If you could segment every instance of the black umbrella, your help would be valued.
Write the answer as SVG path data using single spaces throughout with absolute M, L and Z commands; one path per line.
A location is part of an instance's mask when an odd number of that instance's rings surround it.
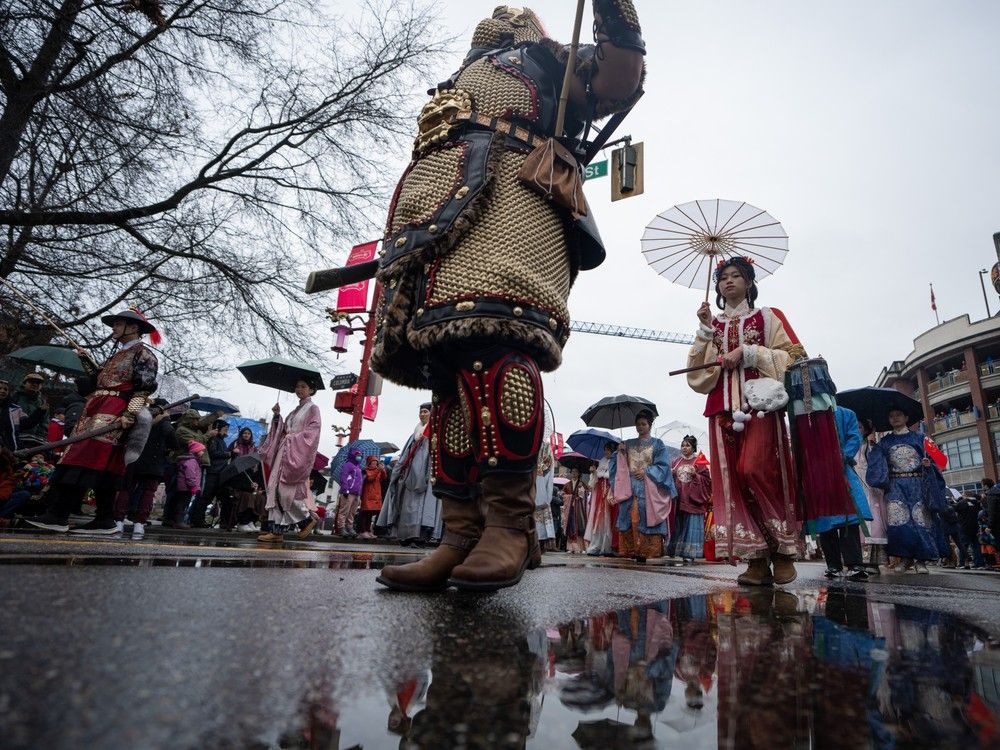
M 261 465 L 262 461 L 259 455 L 255 454 L 245 454 L 234 458 L 222 469 L 219 479 L 219 483 L 224 485 L 241 473 L 254 471 Z
M 225 414 L 234 414 L 240 411 L 239 407 L 222 399 L 211 397 L 202 397 L 191 402 L 189 408 L 204 412 L 214 412 L 219 411 Z
M 889 410 L 898 410 L 906 413 L 908 426 L 914 424 L 922 420 L 924 415 L 920 402 L 892 388 L 864 387 L 837 392 L 836 397 L 837 404 L 857 413 L 858 418 L 870 420 L 877 431 L 888 431 L 892 429 L 888 421 Z
M 379 449 L 381 455 L 385 455 L 397 452 L 401 449 L 398 446 L 391 442 L 378 442 L 377 445 Z
M 585 424 L 591 427 L 598 427 L 608 429 L 620 429 L 634 426 L 637 415 L 644 410 L 650 411 L 654 417 L 658 416 L 658 410 L 654 403 L 644 398 L 621 394 L 623 395 L 605 397 L 588 408 L 581 417 Z
M 557 460 L 561 465 L 567 468 L 579 470 L 582 474 L 590 471 L 592 465 L 596 462 L 587 456 L 574 452 L 566 452 Z
M 267 359 L 244 362 L 236 367 L 249 383 L 256 384 L 288 392 L 294 392 L 297 380 L 304 380 L 317 390 L 324 389 L 322 374 L 314 367 L 308 364 L 276 357 Z

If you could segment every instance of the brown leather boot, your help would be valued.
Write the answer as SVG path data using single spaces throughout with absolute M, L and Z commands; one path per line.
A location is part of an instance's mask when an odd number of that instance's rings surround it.
M 432 592 L 447 589 L 449 576 L 454 568 L 464 561 L 480 538 L 483 520 L 477 502 L 473 499 L 462 501 L 442 496 L 442 514 L 444 529 L 441 542 L 436 550 L 417 561 L 403 565 L 384 566 L 376 582 L 394 590 L 410 592 Z
M 482 537 L 466 560 L 452 571 L 449 583 L 460 590 L 490 592 L 515 585 L 520 581 L 525 570 L 537 568 L 542 562 L 533 514 L 535 509 L 535 472 L 513 473 L 493 473 L 483 477 L 480 484 L 485 512 L 485 527 Z
M 749 560 L 747 570 L 738 576 L 737 582 L 742 585 L 751 585 L 755 586 L 770 585 L 774 580 L 771 570 L 768 557 L 760 557 Z
M 776 553 L 772 555 L 773 575 L 774 583 L 779 584 L 787 584 L 793 582 L 797 577 L 797 572 L 794 566 L 794 557 L 787 555 Z

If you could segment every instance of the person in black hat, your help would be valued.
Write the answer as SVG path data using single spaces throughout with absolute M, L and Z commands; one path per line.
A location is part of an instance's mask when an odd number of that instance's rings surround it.
M 137 311 L 131 309 L 102 317 L 102 322 L 112 327 L 112 338 L 120 345 L 99 371 L 92 375 L 87 402 L 75 431 L 77 435 L 112 425 L 117 429 L 72 444 L 66 450 L 50 480 L 48 509 L 43 516 L 27 519 L 33 526 L 59 532 L 68 532 L 68 517 L 71 510 L 89 489 L 94 491 L 97 507 L 96 518 L 73 532 L 113 534 L 118 530 L 114 518 L 114 500 L 125 473 L 125 434 L 156 387 L 158 364 L 152 350 L 143 343 L 142 336 L 148 334 L 155 344 L 159 339 L 156 329 Z M 85 353 L 79 352 L 85 368 L 93 368 Z

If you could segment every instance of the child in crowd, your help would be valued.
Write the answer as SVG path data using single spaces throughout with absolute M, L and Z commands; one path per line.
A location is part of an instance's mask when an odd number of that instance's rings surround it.
M 192 439 L 188 444 L 187 453 L 177 457 L 177 479 L 176 516 L 173 520 L 173 528 L 189 528 L 184 518 L 192 497 L 200 491 L 202 475 L 202 459 L 206 452 L 205 445 Z

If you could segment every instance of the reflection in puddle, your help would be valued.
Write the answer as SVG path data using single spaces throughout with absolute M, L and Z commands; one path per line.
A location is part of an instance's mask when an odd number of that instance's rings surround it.
M 490 639 L 456 637 L 458 619 L 434 623 L 433 651 L 422 665 L 388 672 L 378 693 L 329 687 L 301 710 L 303 728 L 287 732 L 278 743 L 281 747 L 368 748 L 663 748 L 983 748 L 1000 746 L 1000 651 L 981 631 L 946 613 L 871 601 L 858 594 L 826 589 L 794 595 L 783 591 L 731 591 L 618 610 L 517 636 L 515 623 L 499 622 L 490 614 Z

